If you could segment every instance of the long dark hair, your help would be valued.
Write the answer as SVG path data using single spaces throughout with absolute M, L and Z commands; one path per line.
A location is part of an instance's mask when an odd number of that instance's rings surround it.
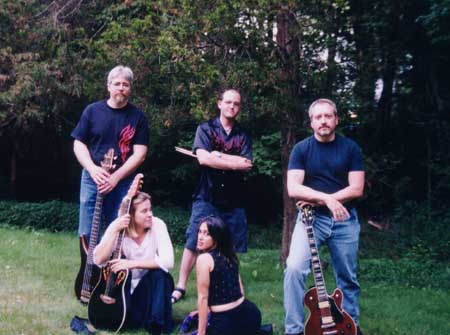
M 206 223 L 208 230 L 209 234 L 214 241 L 216 245 L 216 249 L 225 257 L 231 262 L 238 263 L 238 259 L 236 255 L 232 241 L 230 232 L 227 226 L 220 217 L 215 216 L 211 215 L 202 219 L 200 222 L 202 223 Z

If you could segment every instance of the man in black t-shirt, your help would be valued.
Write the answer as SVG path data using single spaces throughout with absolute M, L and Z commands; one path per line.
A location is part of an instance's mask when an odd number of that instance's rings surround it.
M 246 217 L 243 205 L 245 191 L 244 180 L 244 173 L 252 168 L 252 143 L 250 137 L 235 120 L 240 110 L 241 98 L 239 91 L 235 89 L 226 89 L 220 96 L 218 103 L 220 114 L 218 118 L 200 124 L 197 129 L 192 152 L 196 154 L 201 170 L 200 180 L 193 196 L 192 212 L 186 234 L 186 242 L 181 263 L 178 283 L 172 295 L 172 302 L 174 303 L 183 298 L 188 278 L 197 257 L 196 249 L 198 228 L 200 224 L 200 220 L 210 215 L 220 216 L 230 230 L 236 252 L 247 252 L 247 226 Z
M 83 168 L 80 187 L 80 204 L 79 227 L 78 232 L 79 236 L 85 235 L 89 240 L 97 193 L 98 191 L 104 196 L 102 215 L 106 226 L 117 217 L 119 207 L 122 200 L 131 184 L 135 171 L 143 162 L 146 156 L 149 137 L 148 121 L 143 112 L 128 101 L 131 91 L 133 74 L 130 68 L 122 66 L 117 66 L 109 72 L 107 84 L 109 99 L 99 101 L 89 105 L 83 112 L 79 122 L 71 134 L 74 139 L 74 153 Z M 112 147 L 117 157 L 114 162 L 115 168 L 112 174 L 106 171 L 99 165 L 106 153 Z
M 335 103 L 327 99 L 318 99 L 309 107 L 309 117 L 314 134 L 295 145 L 291 153 L 288 170 L 287 183 L 289 196 L 303 203 L 315 205 L 315 219 L 313 227 L 317 245 L 326 244 L 329 249 L 336 279 L 337 285 L 343 292 L 343 307 L 352 317 L 358 326 L 358 334 L 362 334 L 359 325 L 359 295 L 360 289 L 356 276 L 356 271 L 360 226 L 356 211 L 351 205 L 351 200 L 362 196 L 364 187 L 364 175 L 361 151 L 358 145 L 353 141 L 335 133 L 338 119 Z M 304 308 L 303 304 L 306 278 L 310 271 L 311 254 L 309 249 L 308 239 L 300 212 L 292 237 L 290 252 L 286 264 L 284 282 L 285 334 L 302 334 L 304 330 Z

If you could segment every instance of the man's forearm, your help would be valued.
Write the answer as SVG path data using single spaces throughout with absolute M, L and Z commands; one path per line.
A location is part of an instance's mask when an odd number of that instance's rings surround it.
M 224 154 L 216 151 L 210 152 L 203 150 L 197 150 L 197 158 L 200 164 L 206 166 L 216 169 L 227 170 L 247 171 L 250 170 L 252 166 L 252 162 L 244 157 Z
M 78 140 L 75 140 L 74 143 L 73 147 L 74 153 L 81 166 L 88 171 L 89 171 L 95 166 L 96 166 L 91 157 L 90 154 L 88 147 L 82 142 Z
M 146 155 L 147 151 L 147 147 L 145 146 L 139 146 L 139 148 L 134 148 L 134 152 L 133 153 L 125 162 L 120 168 L 113 173 L 114 177 L 119 181 L 130 175 L 132 173 L 144 162 Z
M 236 155 L 232 155 L 223 153 L 219 153 L 221 157 L 225 160 L 232 162 L 238 162 L 246 159 L 250 161 L 252 161 L 251 160 L 243 156 Z M 213 153 L 215 153 L 214 151 Z
M 291 198 L 302 201 L 309 202 L 313 204 L 320 205 L 324 205 L 326 197 L 329 196 L 328 194 L 315 190 L 307 186 L 300 184 L 296 184 L 298 185 L 288 187 L 288 193 Z
M 332 194 L 330 194 L 333 198 L 341 202 L 342 203 L 348 202 L 348 201 L 362 197 L 363 193 L 363 189 L 360 187 L 351 186 L 347 186 L 347 187 Z

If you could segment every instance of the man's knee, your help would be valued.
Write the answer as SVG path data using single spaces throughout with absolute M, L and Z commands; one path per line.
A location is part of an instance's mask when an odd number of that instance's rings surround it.
M 307 276 L 310 271 L 310 260 L 308 259 L 303 259 L 291 257 L 288 257 L 287 261 L 286 262 L 285 274 L 287 275 L 302 276 Z

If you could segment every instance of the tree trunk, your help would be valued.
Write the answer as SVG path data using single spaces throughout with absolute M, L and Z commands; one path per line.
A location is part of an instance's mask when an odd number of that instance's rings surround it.
M 278 12 L 276 19 L 277 25 L 277 39 L 278 49 L 282 63 L 280 76 L 283 83 L 288 83 L 284 86 L 282 94 L 290 101 L 293 102 L 294 107 L 286 107 L 281 123 L 282 145 L 281 155 L 282 165 L 283 187 L 283 227 L 281 259 L 284 264 L 289 252 L 291 236 L 295 225 L 296 210 L 292 200 L 289 197 L 287 193 L 287 170 L 290 152 L 296 141 L 293 129 L 295 125 L 296 114 L 302 114 L 298 112 L 298 98 L 297 89 L 299 82 L 297 71 L 297 66 L 300 55 L 299 46 L 299 42 L 296 36 L 293 32 L 296 22 L 296 18 L 290 9 L 286 6 L 282 6 Z
M 9 186 L 9 190 L 10 196 L 14 199 L 16 198 L 17 192 L 16 182 L 17 172 L 17 161 L 16 156 L 15 145 L 13 145 L 13 150 L 11 154 L 10 163 L 10 169 Z
M 385 68 L 383 72 L 383 87 L 379 102 L 378 103 L 378 108 L 376 120 L 376 141 L 373 142 L 379 145 L 383 145 L 388 144 L 384 142 L 390 137 L 388 136 L 391 132 L 391 114 L 393 91 L 394 82 L 396 71 L 397 66 L 396 61 L 394 55 L 387 55 L 387 58 Z
M 287 192 L 287 171 L 290 153 L 296 141 L 292 128 L 288 125 L 285 127 L 283 127 L 284 132 L 282 132 L 284 141 L 281 152 L 282 166 L 283 188 L 283 227 L 282 238 L 281 259 L 284 264 L 289 254 L 289 251 L 291 238 L 295 225 L 297 213 L 293 200 L 289 196 Z

